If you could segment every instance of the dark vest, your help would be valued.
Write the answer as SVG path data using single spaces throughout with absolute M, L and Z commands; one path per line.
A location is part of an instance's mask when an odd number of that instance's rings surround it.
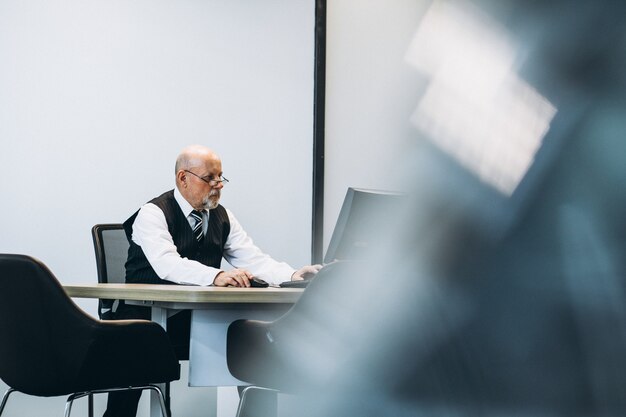
M 230 224 L 226 210 L 221 205 L 209 211 L 209 220 L 207 233 L 201 245 L 197 242 L 187 219 L 174 197 L 174 191 L 171 190 L 150 201 L 163 211 L 171 235 L 178 252 L 182 257 L 197 261 L 205 265 L 220 268 L 225 243 L 230 232 Z M 151 266 L 145 256 L 141 247 L 132 241 L 132 228 L 137 215 L 138 211 L 124 222 L 124 228 L 130 245 L 126 265 L 126 282 L 131 283 L 162 284 L 173 284 L 169 281 L 161 280 Z

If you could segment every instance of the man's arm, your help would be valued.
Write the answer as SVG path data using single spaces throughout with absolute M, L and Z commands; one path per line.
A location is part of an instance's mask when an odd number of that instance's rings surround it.
M 141 247 L 147 259 L 159 278 L 180 284 L 186 284 L 207 286 L 212 284 L 217 275 L 222 270 L 206 266 L 198 262 L 181 257 L 177 250 L 167 226 L 167 222 L 161 209 L 149 202 L 141 208 L 133 225 L 132 240 Z
M 294 272 L 291 277 L 292 281 L 304 280 L 312 278 L 315 275 L 321 270 L 322 266 L 320 263 L 315 265 L 307 265 Z

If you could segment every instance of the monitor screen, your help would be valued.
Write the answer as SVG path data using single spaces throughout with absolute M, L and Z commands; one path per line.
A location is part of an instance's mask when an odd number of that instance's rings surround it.
M 396 214 L 405 200 L 405 194 L 389 191 L 362 189 L 349 187 L 341 209 L 324 259 L 325 264 L 338 260 L 363 260 L 382 242 L 397 218 Z

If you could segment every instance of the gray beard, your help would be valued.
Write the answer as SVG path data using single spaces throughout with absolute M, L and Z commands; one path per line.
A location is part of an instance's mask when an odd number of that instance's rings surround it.
M 210 210 L 215 209 L 218 205 L 219 201 L 219 197 L 213 199 L 210 197 L 214 197 L 217 195 L 215 194 L 210 194 L 204 197 L 202 202 L 205 210 Z

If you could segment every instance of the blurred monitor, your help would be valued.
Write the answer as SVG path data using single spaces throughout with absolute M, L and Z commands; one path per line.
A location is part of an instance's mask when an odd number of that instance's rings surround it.
M 324 263 L 329 263 L 338 260 L 345 260 L 352 261 L 365 259 L 378 244 L 386 237 L 397 218 L 397 214 L 406 195 L 398 192 L 364 189 L 349 187 L 345 197 L 330 241 L 324 259 Z

